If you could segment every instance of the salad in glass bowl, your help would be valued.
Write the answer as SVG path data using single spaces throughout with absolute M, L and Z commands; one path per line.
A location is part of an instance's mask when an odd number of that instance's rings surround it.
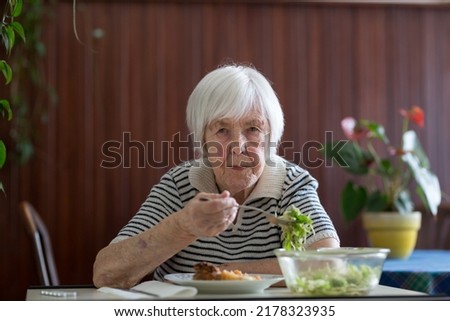
M 380 248 L 358 247 L 351 248 L 347 247 L 344 248 L 323 248 L 315 250 L 307 250 L 303 251 L 280 249 L 275 250 L 275 252 L 287 286 L 292 293 L 301 294 L 311 296 L 354 296 L 367 294 L 371 290 L 378 285 L 386 257 L 389 253 L 389 249 Z

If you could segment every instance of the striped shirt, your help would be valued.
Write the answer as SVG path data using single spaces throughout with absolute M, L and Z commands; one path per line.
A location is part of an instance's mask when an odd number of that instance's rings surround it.
M 230 261 L 256 260 L 275 257 L 273 250 L 282 247 L 281 231 L 279 227 L 272 225 L 266 220 L 258 212 L 246 209 L 240 209 L 235 223 L 230 226 L 216 237 L 201 237 L 162 264 L 155 271 L 154 276 L 155 280 L 163 280 L 164 275 L 170 273 L 194 273 L 193 267 L 197 262 L 206 261 L 217 265 Z M 308 236 L 305 246 L 325 238 L 334 238 L 339 241 L 339 238 L 332 222 L 320 203 L 317 193 L 318 182 L 305 170 L 294 164 L 288 162 L 276 155 L 275 160 L 266 164 L 265 168 L 254 189 L 245 202 L 245 205 L 250 205 L 270 212 L 279 217 L 289 206 L 293 205 L 312 218 L 315 233 Z M 199 192 L 218 193 L 217 187 L 212 169 L 199 162 L 188 162 L 170 169 L 152 189 L 136 215 L 121 230 L 118 235 L 112 242 L 116 242 L 140 233 L 154 226 L 173 213 L 179 211 Z

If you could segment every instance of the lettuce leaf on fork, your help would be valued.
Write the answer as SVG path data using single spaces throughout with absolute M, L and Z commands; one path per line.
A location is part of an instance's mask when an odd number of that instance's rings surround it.
M 289 224 L 281 225 L 283 242 L 282 245 L 285 250 L 298 250 L 303 251 L 306 240 L 307 235 L 314 231 L 312 219 L 307 215 L 303 214 L 299 209 L 294 206 L 290 206 L 283 214 L 280 219 L 286 220 L 290 222 Z

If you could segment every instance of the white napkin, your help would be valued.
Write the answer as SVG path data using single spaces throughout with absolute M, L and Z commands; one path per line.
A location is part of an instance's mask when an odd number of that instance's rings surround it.
M 107 287 L 102 287 L 97 290 L 101 292 L 111 294 L 127 299 L 146 299 L 158 297 L 158 298 L 177 297 L 191 297 L 197 295 L 197 290 L 195 287 L 185 286 L 181 286 L 169 283 L 157 281 L 147 281 L 137 285 L 133 287 L 129 290 Z

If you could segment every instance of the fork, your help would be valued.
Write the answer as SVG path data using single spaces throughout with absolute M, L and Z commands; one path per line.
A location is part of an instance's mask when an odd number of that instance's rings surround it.
M 275 216 L 269 212 L 256 207 L 245 205 L 234 205 L 234 207 L 253 210 L 260 212 L 271 224 L 276 225 L 288 225 L 292 223 L 288 220 L 282 219 Z M 206 197 L 202 197 L 201 196 L 200 201 L 209 201 L 212 200 Z

